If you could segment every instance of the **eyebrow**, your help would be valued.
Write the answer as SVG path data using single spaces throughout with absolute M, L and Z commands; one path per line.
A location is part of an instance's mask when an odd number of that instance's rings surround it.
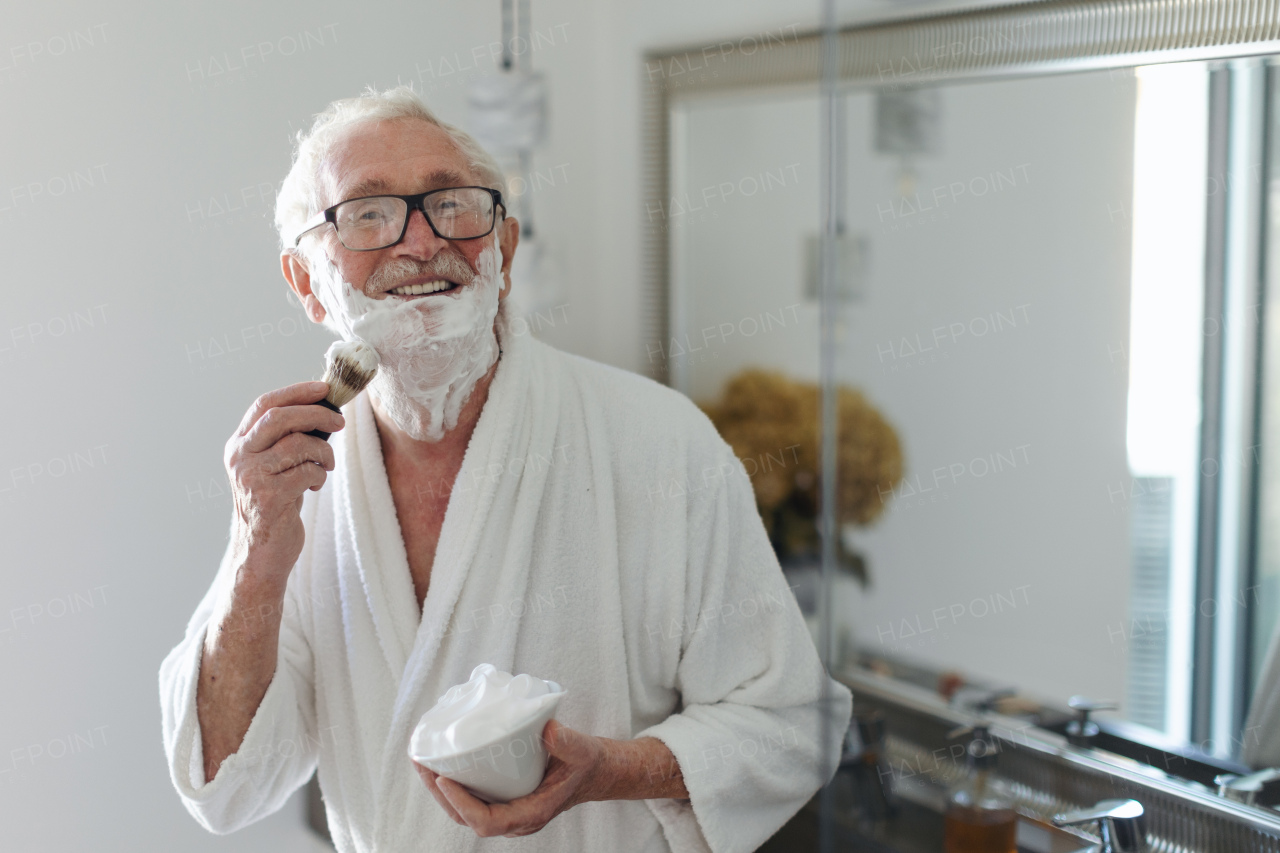
M 391 193 L 391 183 L 381 178 L 372 178 L 361 181 L 340 196 L 345 200 L 372 195 Z M 448 169 L 440 169 L 429 173 L 419 183 L 429 189 L 461 185 L 467 180 L 458 172 Z

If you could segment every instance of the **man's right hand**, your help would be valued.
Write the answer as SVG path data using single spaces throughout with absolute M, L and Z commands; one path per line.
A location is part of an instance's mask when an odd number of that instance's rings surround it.
M 250 407 L 238 429 L 225 446 L 224 462 L 231 484 L 234 513 L 233 537 L 239 565 L 251 567 L 260 580 L 278 584 L 281 590 L 302 548 L 305 536 L 300 512 L 306 490 L 320 490 L 335 464 L 334 451 L 327 441 L 305 433 L 317 429 L 333 433 L 343 428 L 344 420 L 340 414 L 316 404 L 326 396 L 329 387 L 323 381 L 297 383 L 262 395 Z

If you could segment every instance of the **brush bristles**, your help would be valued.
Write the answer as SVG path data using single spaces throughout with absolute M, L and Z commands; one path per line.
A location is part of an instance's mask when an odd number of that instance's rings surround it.
M 374 377 L 377 371 L 376 367 L 368 371 L 340 353 L 332 360 L 327 363 L 323 380 L 329 385 L 329 391 L 326 397 L 327 401 L 338 407 L 342 407 L 360 393 Z

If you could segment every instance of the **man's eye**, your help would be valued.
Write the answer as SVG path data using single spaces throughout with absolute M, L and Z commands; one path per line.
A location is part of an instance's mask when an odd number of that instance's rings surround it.
M 366 226 L 377 225 L 386 221 L 387 217 L 386 211 L 375 205 L 370 205 L 347 211 L 342 218 L 347 224 L 355 226 Z

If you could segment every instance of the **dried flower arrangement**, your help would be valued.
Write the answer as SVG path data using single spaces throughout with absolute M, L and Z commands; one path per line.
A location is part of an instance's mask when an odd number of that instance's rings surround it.
M 758 506 L 775 549 L 782 563 L 816 559 L 820 552 L 818 516 L 820 493 L 820 396 L 817 384 L 794 381 L 776 372 L 749 368 L 729 380 L 720 401 L 700 405 L 742 462 L 752 482 Z M 900 442 L 893 428 L 859 391 L 840 385 L 837 396 L 838 440 L 837 451 L 837 516 L 840 524 L 869 525 L 884 511 L 887 498 L 904 474 Z M 838 554 L 841 565 L 864 586 L 869 580 L 862 557 L 845 549 L 841 541 Z

